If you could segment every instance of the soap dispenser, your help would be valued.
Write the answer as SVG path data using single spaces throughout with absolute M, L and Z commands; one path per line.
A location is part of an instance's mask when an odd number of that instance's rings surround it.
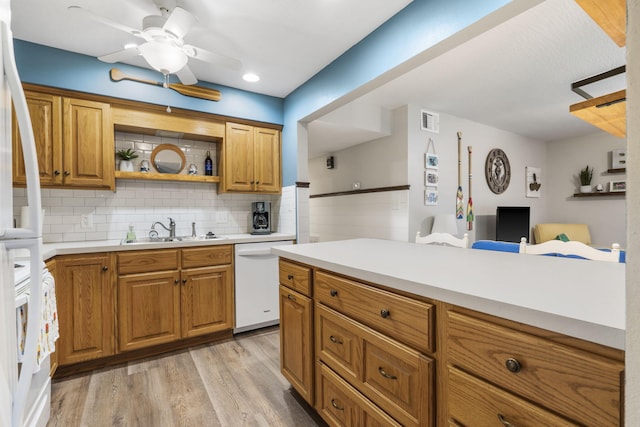
M 136 235 L 133 229 L 134 228 L 133 225 L 129 225 L 129 231 L 127 232 L 126 239 L 126 243 L 135 243 L 136 241 Z

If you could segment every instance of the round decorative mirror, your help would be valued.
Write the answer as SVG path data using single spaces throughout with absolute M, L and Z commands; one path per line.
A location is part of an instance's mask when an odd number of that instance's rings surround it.
M 179 174 L 184 169 L 186 162 L 185 154 L 176 146 L 171 144 L 160 144 L 152 151 L 151 158 L 151 162 L 156 170 L 160 173 Z

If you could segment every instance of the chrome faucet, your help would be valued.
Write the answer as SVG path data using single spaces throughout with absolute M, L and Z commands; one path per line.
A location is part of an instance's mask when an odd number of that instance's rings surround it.
M 171 218 L 169 216 L 169 228 L 168 228 L 162 223 L 158 221 L 153 223 L 150 230 L 155 231 L 155 225 L 159 225 L 161 226 L 170 233 L 169 236 L 170 239 L 174 239 L 176 237 L 175 233 L 176 225 L 175 221 Z

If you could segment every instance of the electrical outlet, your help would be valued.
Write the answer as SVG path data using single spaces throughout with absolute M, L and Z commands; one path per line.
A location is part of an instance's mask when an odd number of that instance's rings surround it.
M 83 229 L 89 229 L 93 227 L 93 215 L 91 214 L 83 214 L 81 215 L 80 228 Z

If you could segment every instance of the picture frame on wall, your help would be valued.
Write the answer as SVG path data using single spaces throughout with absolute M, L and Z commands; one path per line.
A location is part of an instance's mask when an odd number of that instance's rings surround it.
M 612 192 L 625 192 L 626 190 L 626 180 L 618 180 L 614 181 L 610 181 L 609 187 L 609 191 Z
M 541 179 L 541 169 L 537 167 L 532 167 L 528 166 L 525 168 L 526 176 L 526 191 L 525 196 L 528 198 L 539 198 L 541 195 L 541 186 L 542 188 Z
M 438 191 L 436 187 L 428 187 L 425 189 L 425 193 L 424 204 L 427 206 L 433 206 L 437 205 L 438 201 Z
M 438 172 L 435 170 L 428 170 L 426 171 L 425 172 L 425 186 L 437 187 L 438 185 Z
M 437 154 L 431 153 L 425 153 L 425 168 L 428 169 L 438 169 L 439 160 L 439 156 Z

